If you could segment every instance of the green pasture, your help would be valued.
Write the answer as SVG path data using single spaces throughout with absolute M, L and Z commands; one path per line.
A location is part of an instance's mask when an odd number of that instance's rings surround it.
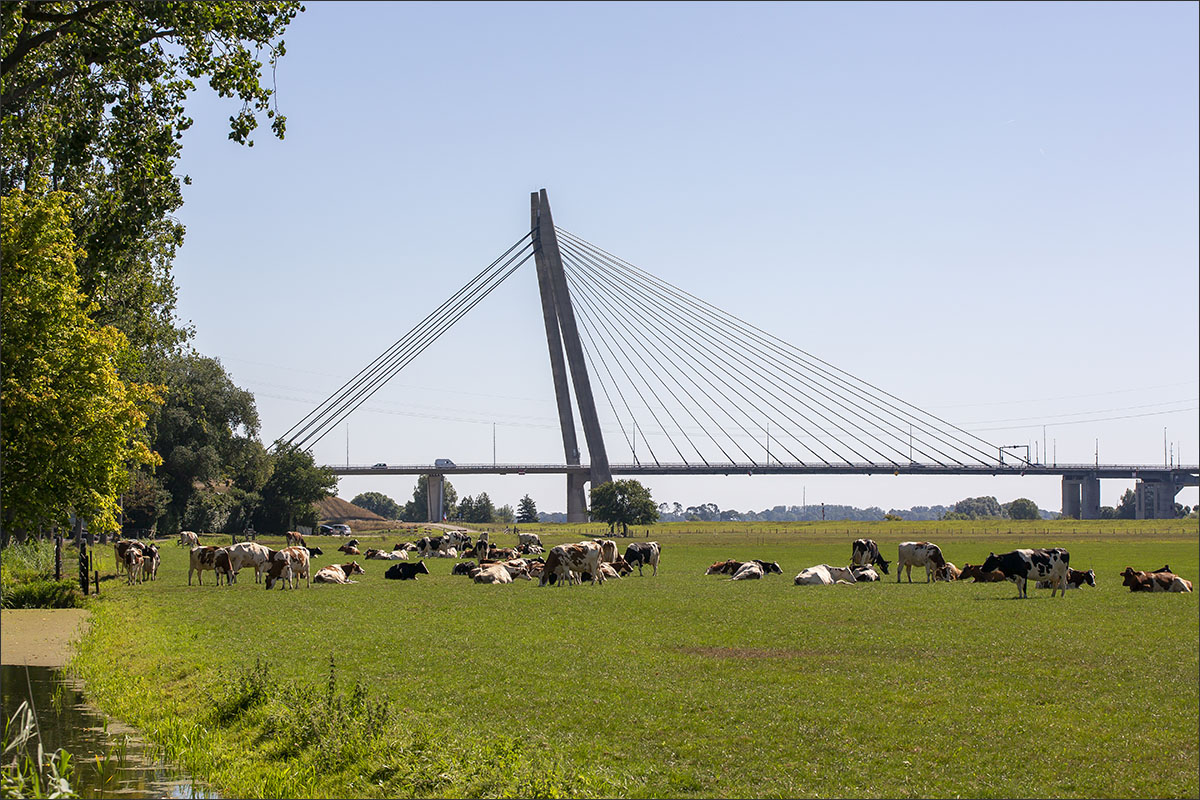
M 413 582 L 384 581 L 385 562 L 368 561 L 358 584 L 266 592 L 246 570 L 234 587 L 187 586 L 187 552 L 167 542 L 158 581 L 138 587 L 104 580 L 90 633 L 73 665 L 101 707 L 138 728 L 224 796 L 1015 797 L 1197 797 L 1200 647 L 1199 594 L 1130 594 L 1117 575 L 1126 566 L 1150 570 L 1166 563 L 1191 581 L 1200 577 L 1196 521 L 1137 523 L 973 523 L 669 524 L 650 529 L 664 548 L 658 578 L 633 576 L 596 587 L 481 586 L 450 573 L 453 559 L 426 560 L 432 574 Z M 957 565 L 1021 546 L 1066 546 L 1076 569 L 1095 568 L 1098 584 L 1051 599 L 1047 589 L 1017 601 L 1014 584 L 939 584 L 882 582 L 855 586 L 796 587 L 791 579 L 802 568 L 821 563 L 845 565 L 856 536 L 874 537 L 890 561 L 900 540 L 929 538 Z M 776 560 L 785 574 L 735 584 L 703 573 L 709 563 L 727 558 Z M 520 526 L 550 545 L 582 538 L 581 526 Z M 335 539 L 311 539 L 326 551 L 317 566 L 343 561 Z M 399 534 L 361 539 L 391 549 Z M 113 571 L 111 547 L 96 562 Z M 492 540 L 516 543 L 501 531 Z

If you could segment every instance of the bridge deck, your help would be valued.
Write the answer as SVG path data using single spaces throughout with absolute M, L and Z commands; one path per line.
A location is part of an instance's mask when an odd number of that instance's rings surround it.
M 1200 465 L 1168 467 L 1152 465 L 1038 464 L 976 465 L 947 465 L 922 463 L 876 464 L 872 463 L 826 464 L 749 463 L 705 464 L 613 464 L 609 465 L 614 476 L 733 475 L 744 473 L 755 475 L 867 475 L 883 474 L 906 475 L 1035 476 L 1087 476 L 1091 477 L 1160 480 L 1172 479 L 1179 485 L 1200 486 Z M 589 474 L 590 465 L 540 464 L 463 464 L 450 467 L 426 464 L 377 466 L 357 465 L 326 465 L 336 475 L 354 476 L 369 475 L 472 474 Z

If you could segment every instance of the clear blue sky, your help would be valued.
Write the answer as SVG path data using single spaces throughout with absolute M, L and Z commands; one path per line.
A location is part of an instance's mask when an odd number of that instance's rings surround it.
M 261 132 L 252 150 L 227 141 L 225 125 L 236 107 L 202 87 L 188 106 L 197 122 L 184 139 L 186 242 L 176 263 L 180 318 L 195 325 L 197 350 L 220 359 L 238 384 L 256 394 L 265 442 L 276 438 L 529 230 L 529 192 L 547 188 L 558 225 L 799 347 L 997 444 L 1046 445 L 1061 462 L 1102 463 L 1163 464 L 1164 440 L 1186 464 L 1200 461 L 1200 254 L 1198 250 L 1198 16 L 1196 3 L 433 4 L 310 2 L 286 34 L 287 52 L 276 73 L 279 109 L 289 117 L 285 142 Z M 562 454 L 534 273 L 530 263 L 313 449 L 321 463 L 490 462 L 512 462 L 562 463 Z M 751 510 L 803 501 L 903 508 L 993 494 L 1003 503 L 1023 495 L 1054 511 L 1062 502 L 1058 479 L 782 478 L 732 477 L 647 480 L 656 500 Z M 462 495 L 487 491 L 498 506 L 532 495 L 542 511 L 566 510 L 562 477 L 459 478 L 451 479 Z M 342 479 L 340 497 L 380 490 L 402 502 L 412 496 L 413 478 Z M 1132 482 L 1104 481 L 1101 502 L 1112 505 Z M 632 460 L 619 436 L 609 430 L 610 460 Z

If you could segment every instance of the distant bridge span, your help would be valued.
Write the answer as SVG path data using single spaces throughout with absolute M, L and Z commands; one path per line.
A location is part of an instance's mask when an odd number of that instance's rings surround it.
M 722 475 L 839 475 L 1010 476 L 1060 476 L 1063 482 L 1063 516 L 1091 519 L 1099 519 L 1099 479 L 1137 479 L 1137 515 L 1138 519 L 1174 517 L 1174 496 L 1185 486 L 1200 486 L 1200 465 L 1166 467 L 1154 465 L 1032 464 L 1023 462 L 1015 465 L 953 465 L 912 463 L 902 464 L 850 463 L 826 465 L 775 463 L 734 463 L 706 465 L 676 463 L 658 464 L 608 464 L 612 475 L 641 476 Z M 430 464 L 372 466 L 362 465 L 326 466 L 330 471 L 340 476 L 427 475 L 429 480 L 429 519 L 441 520 L 443 505 L 442 488 L 445 475 L 567 474 L 582 482 L 590 477 L 591 466 L 586 464 L 511 464 L 457 464 L 451 467 Z

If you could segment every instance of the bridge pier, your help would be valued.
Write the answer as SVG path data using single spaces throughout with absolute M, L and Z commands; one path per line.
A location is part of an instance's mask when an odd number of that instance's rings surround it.
M 1136 519 L 1170 519 L 1175 517 L 1175 497 L 1180 488 L 1171 480 L 1154 480 L 1138 479 L 1135 489 L 1136 503 Z
M 585 486 L 588 480 L 588 476 L 580 473 L 567 473 L 567 523 L 586 523 L 588 519 L 588 507 Z
M 427 474 L 427 522 L 442 522 L 444 514 L 444 474 Z
M 1091 520 L 1100 518 L 1100 479 L 1093 475 L 1064 475 L 1062 481 L 1062 516 L 1068 518 Z

